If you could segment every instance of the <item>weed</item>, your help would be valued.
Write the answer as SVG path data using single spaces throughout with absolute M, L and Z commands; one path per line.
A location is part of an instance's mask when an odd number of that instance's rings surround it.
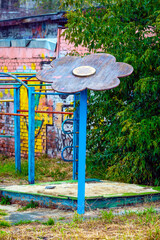
M 83 215 L 81 215 L 76 212 L 75 212 L 73 216 L 72 222 L 75 223 L 82 223 L 83 221 Z
M 10 223 L 4 220 L 0 220 L 0 227 L 10 227 L 12 225 Z
M 60 169 L 58 168 L 52 171 L 51 172 L 50 174 L 52 178 L 56 181 L 64 180 L 67 174 L 65 171 L 60 171 Z
M 138 212 L 137 215 L 140 216 L 144 216 L 150 214 L 155 214 L 156 212 L 155 208 L 151 206 L 150 208 L 147 208 L 143 211 Z
M 4 239 L 5 240 L 7 238 L 8 234 L 7 232 L 0 230 L 0 238 L 1 240 Z
M 8 156 L 4 155 L 1 155 L 0 157 L 0 161 L 4 161 L 8 159 Z
M 49 217 L 48 221 L 43 223 L 45 225 L 50 226 L 55 224 L 55 223 L 54 219 L 50 218 Z
M 7 195 L 6 197 L 2 197 L 1 200 L 0 204 L 3 205 L 11 205 L 11 202 L 12 198 L 9 198 Z
M 102 210 L 101 213 L 101 219 L 102 219 L 110 223 L 111 223 L 114 217 L 114 215 L 112 211 L 111 210 L 108 212 L 104 210 Z
M 60 160 L 48 158 L 47 156 L 43 156 L 39 158 L 35 158 L 35 170 L 36 168 L 35 175 L 35 180 L 46 181 L 46 182 L 55 180 L 56 181 L 65 180 L 70 179 L 72 172 L 72 163 L 66 163 Z M 15 163 L 14 158 L 6 158 L 0 155 L 0 160 L 3 159 L 3 161 L 0 161 L 0 177 L 7 177 L 5 176 L 12 178 L 12 180 L 16 179 L 20 179 L 22 184 L 23 184 L 24 180 L 27 181 L 28 179 L 28 162 L 26 159 L 22 159 L 21 164 L 21 172 L 15 172 Z
M 29 224 L 33 222 L 30 220 L 21 220 L 16 223 L 14 223 L 15 226 Z
M 30 208 L 34 208 L 38 207 L 38 202 L 34 202 L 36 201 L 31 200 L 31 202 L 25 206 L 21 208 L 18 209 L 18 211 L 24 211 Z
M 159 240 L 160 238 L 160 231 L 159 226 L 154 227 L 156 228 L 150 229 L 146 232 L 148 233 L 146 233 L 148 238 L 146 239 L 155 240 Z
M 65 217 L 59 217 L 58 220 L 65 220 Z
M 0 216 L 4 216 L 8 215 L 5 211 L 0 209 Z

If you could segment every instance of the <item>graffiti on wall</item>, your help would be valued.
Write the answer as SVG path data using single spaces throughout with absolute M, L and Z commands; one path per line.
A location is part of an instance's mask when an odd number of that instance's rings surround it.
M 40 22 L 38 23 L 31 23 L 14 26 L 10 27 L 11 28 L 1 27 L 0 30 L 0 39 L 25 39 L 42 38 L 55 38 L 57 37 L 57 33 L 58 25 L 54 23 L 55 24 L 48 22 Z
M 13 112 L 13 108 L 14 108 L 13 102 L 8 102 L 4 100 L 8 99 L 11 99 L 13 96 L 13 89 L 6 89 L 0 91 L 0 112 L 4 112 L 8 113 Z M 13 136 L 14 132 L 14 118 L 10 116 L 0 115 L 0 135 L 7 136 L 5 135 Z M 0 138 L 0 151 L 1 153 L 6 152 L 8 152 L 10 156 L 14 154 L 14 139 L 12 138 Z
M 73 102 L 73 98 L 70 94 L 65 100 L 58 96 L 48 95 L 35 95 L 35 110 L 44 110 L 46 113 L 36 113 L 35 116 L 35 153 L 38 157 L 38 155 L 47 153 L 50 157 L 59 157 L 63 148 L 67 146 L 73 146 L 73 138 L 72 134 L 66 134 L 62 132 L 61 126 L 63 121 L 68 117 L 67 115 L 53 114 L 46 112 L 59 111 L 67 111 L 70 106 L 70 103 Z M 20 117 L 21 139 L 21 149 L 22 157 L 27 157 L 28 153 L 28 116 L 24 116 Z M 2 134 L 14 135 L 14 117 L 8 116 L 0 116 L 0 135 Z M 0 138 L 0 149 L 8 154 L 9 152 L 14 156 L 14 139 L 4 139 Z M 20 109 L 28 110 L 28 95 L 27 91 L 24 86 L 21 86 L 20 91 Z M 0 102 L 0 111 L 7 112 L 14 112 L 14 106 L 13 102 Z M 6 89 L 0 91 L 0 100 L 7 99 L 13 99 L 13 89 Z M 17 67 L 20 68 L 26 72 L 35 71 L 36 65 L 31 64 L 31 67 L 24 65 Z M 65 126 L 65 130 L 72 132 L 73 122 L 69 121 Z M 65 156 L 68 159 L 72 159 L 72 149 L 70 148 L 65 152 Z M 51 88 L 44 85 L 34 87 L 41 92 L 45 92 L 46 88 Z M 4 148 L 8 142 L 8 147 L 4 149 Z M 20 112 L 23 114 L 28 114 L 25 112 Z M 29 84 L 35 83 L 34 81 Z M 39 81 L 35 84 L 40 83 Z

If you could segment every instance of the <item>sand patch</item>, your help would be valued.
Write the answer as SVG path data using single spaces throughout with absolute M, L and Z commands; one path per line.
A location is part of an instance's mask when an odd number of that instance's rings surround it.
M 158 191 L 154 190 L 150 187 L 143 187 L 133 184 L 120 183 L 116 182 L 107 181 L 103 181 L 101 182 L 90 182 L 85 184 L 85 196 L 88 197 L 92 197 L 111 195 L 109 194 L 121 195 L 124 193 L 158 193 Z M 18 185 L 8 186 L 2 189 L 18 192 L 33 193 L 39 193 L 47 195 L 59 196 L 63 195 L 66 196 L 77 197 L 77 183 L 64 183 L 66 182 L 59 184 L 55 184 L 31 185 Z M 52 189 L 46 189 L 47 186 L 54 186 L 54 188 Z

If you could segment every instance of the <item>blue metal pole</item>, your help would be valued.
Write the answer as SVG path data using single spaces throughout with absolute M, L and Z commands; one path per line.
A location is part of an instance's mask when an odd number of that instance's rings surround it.
M 29 111 L 28 122 L 28 178 L 29 184 L 34 184 L 35 178 L 35 106 L 34 93 L 35 89 L 34 87 L 30 87 L 29 89 L 28 87 L 28 107 Z
M 85 210 L 85 172 L 86 154 L 86 135 L 87 117 L 87 89 L 86 89 L 81 92 L 80 93 L 80 110 L 79 129 L 79 153 L 78 172 L 78 206 L 77 210 L 78 214 L 84 214 Z
M 14 129 L 15 145 L 15 167 L 16 171 L 22 172 L 21 171 L 21 153 L 20 148 L 21 150 L 20 145 L 20 117 L 18 116 L 14 116 Z M 18 88 L 16 89 L 14 89 L 14 113 L 17 113 L 17 111 L 20 107 L 20 89 Z
M 76 106 L 77 102 L 79 99 L 79 95 L 76 95 L 75 93 L 74 98 L 74 108 L 76 108 L 76 110 L 74 112 L 74 116 L 73 120 L 74 118 L 73 125 L 73 180 L 77 180 L 78 178 L 78 149 L 79 148 L 75 147 L 79 145 L 79 106 Z

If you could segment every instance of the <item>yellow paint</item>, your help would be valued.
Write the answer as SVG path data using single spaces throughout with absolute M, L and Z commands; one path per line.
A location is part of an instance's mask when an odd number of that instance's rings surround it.
M 5 89 L 5 93 L 7 96 L 8 92 L 8 89 Z
M 8 72 L 8 70 L 7 66 L 4 66 L 4 67 L 3 71 L 6 72 Z
M 37 113 L 39 114 L 35 114 L 35 120 L 44 120 L 41 130 L 37 126 L 37 129 L 35 131 L 35 136 L 39 133 L 39 129 L 40 130 L 40 134 L 36 137 L 35 142 L 35 152 L 38 153 L 45 153 L 46 149 L 46 139 L 42 137 L 45 136 L 46 136 L 46 125 L 48 124 L 52 125 L 53 124 L 53 120 L 52 115 Z M 28 153 L 28 132 L 27 128 L 28 122 L 28 118 L 25 119 L 25 117 L 21 117 L 20 125 L 21 129 L 21 138 L 22 140 L 21 145 L 22 153 Z M 28 97 L 26 89 L 22 86 L 20 89 L 20 109 L 28 110 Z M 39 104 L 37 108 L 36 106 L 36 110 L 42 110 L 46 111 L 50 108 L 46 106 L 46 98 L 44 95 L 40 95 Z M 41 87 L 38 86 L 34 88 L 37 90 Z M 30 84 L 34 84 L 36 82 L 33 82 L 31 80 Z M 42 89 L 46 89 L 45 85 Z M 41 82 L 37 82 L 36 81 L 37 84 Z M 36 65 L 32 65 L 33 67 Z M 50 109 L 51 111 L 54 109 Z M 26 124 L 27 122 L 27 126 Z
M 14 102 L 14 100 L 12 99 L 0 99 L 0 102 Z
M 3 96 L 3 92 L 0 92 L 0 98 L 4 97 Z
M 44 53 L 42 53 L 41 56 L 42 59 L 46 58 L 45 57 Z
M 14 95 L 14 90 L 12 89 L 10 89 L 10 93 L 13 98 Z
M 23 69 L 26 70 L 26 65 L 23 65 Z
M 31 64 L 31 69 L 34 70 L 36 70 L 36 64 L 34 63 Z

